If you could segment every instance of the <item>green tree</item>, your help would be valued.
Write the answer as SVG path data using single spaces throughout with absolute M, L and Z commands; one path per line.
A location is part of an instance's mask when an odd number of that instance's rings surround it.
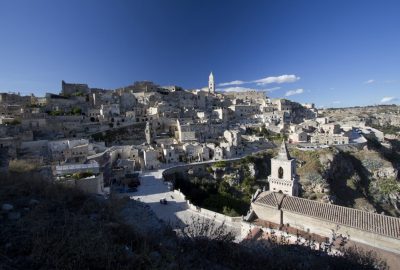
M 71 110 L 71 114 L 74 115 L 81 115 L 82 111 L 81 108 L 77 107 L 73 107 Z
M 225 181 L 221 181 L 219 184 L 218 191 L 219 193 L 224 195 L 229 194 L 229 190 L 230 188 L 229 184 Z

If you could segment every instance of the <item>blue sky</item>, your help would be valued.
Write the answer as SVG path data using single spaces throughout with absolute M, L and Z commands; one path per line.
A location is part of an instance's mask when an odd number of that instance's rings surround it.
M 334 107 L 388 103 L 399 103 L 400 93 L 400 1 L 337 0 L 313 1 L 273 1 L 173 0 L 111 1 L 93 0 L 43 1 L 0 0 L 0 92 L 13 91 L 42 95 L 47 92 L 60 92 L 61 81 L 87 83 L 92 87 L 113 88 L 127 85 L 137 80 L 151 80 L 161 85 L 175 84 L 188 88 L 200 88 L 206 86 L 209 72 L 213 71 L 219 89 L 232 90 L 255 89 L 266 90 L 271 97 L 285 97 L 301 102 L 314 102 L 319 106 Z

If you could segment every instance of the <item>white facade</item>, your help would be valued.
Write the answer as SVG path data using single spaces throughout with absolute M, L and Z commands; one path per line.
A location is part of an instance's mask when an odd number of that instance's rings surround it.
M 165 163 L 174 163 L 179 162 L 179 154 L 175 148 L 174 147 L 170 147 L 168 148 L 164 148 L 163 150 L 163 154 Z
M 100 110 L 100 115 L 103 117 L 113 116 L 117 116 L 120 115 L 120 108 L 119 104 L 112 104 L 108 105 L 102 104 Z
M 223 149 L 220 147 L 218 146 L 214 148 L 214 160 L 222 160 L 223 158 Z
M 223 136 L 224 134 L 224 137 L 227 141 L 230 147 L 231 146 L 239 146 L 241 143 L 241 134 L 239 130 L 225 130 Z
M 308 137 L 306 132 L 300 131 L 296 131 L 298 132 L 291 133 L 289 136 L 289 141 L 292 143 L 302 143 L 307 142 Z
M 157 169 L 159 166 L 158 153 L 157 151 L 152 149 L 149 149 L 144 151 L 144 158 L 145 168 L 149 170 Z

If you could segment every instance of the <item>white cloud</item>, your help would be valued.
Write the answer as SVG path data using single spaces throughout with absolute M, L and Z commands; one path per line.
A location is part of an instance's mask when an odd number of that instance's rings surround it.
M 286 83 L 291 83 L 299 80 L 301 78 L 294 75 L 280 75 L 282 76 L 272 77 L 268 77 L 253 81 L 255 83 L 257 83 L 257 85 L 262 85 L 274 83 L 279 83 L 277 84 Z
M 271 88 L 266 88 L 265 91 L 270 92 L 271 92 L 281 89 L 281 87 L 273 87 Z
M 234 81 L 223 83 L 218 84 L 218 86 L 227 86 L 236 85 L 240 85 L 246 83 L 245 81 L 237 80 Z
M 300 94 L 304 93 L 304 90 L 302 89 L 297 89 L 295 90 L 291 90 L 286 92 L 285 96 L 291 96 Z
M 340 101 L 334 101 L 331 103 L 336 104 L 340 104 L 342 102 Z
M 370 80 L 365 81 L 364 84 L 370 84 L 375 82 L 375 80 L 374 79 L 370 79 Z
M 255 83 L 258 85 L 263 85 L 275 83 L 279 84 L 284 83 L 291 83 L 299 80 L 301 78 L 295 75 L 280 75 L 282 76 L 278 76 L 274 77 L 275 76 L 267 77 L 251 81 L 234 80 L 234 81 L 222 83 L 218 84 L 218 86 L 229 86 L 246 84 L 250 84 Z
M 383 97 L 380 102 L 383 103 L 391 102 L 397 100 L 397 98 L 393 97 Z

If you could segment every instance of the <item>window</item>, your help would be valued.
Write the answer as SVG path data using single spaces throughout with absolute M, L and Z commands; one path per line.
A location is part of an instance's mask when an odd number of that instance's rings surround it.
M 282 179 L 283 177 L 283 169 L 281 166 L 278 170 L 278 178 Z

